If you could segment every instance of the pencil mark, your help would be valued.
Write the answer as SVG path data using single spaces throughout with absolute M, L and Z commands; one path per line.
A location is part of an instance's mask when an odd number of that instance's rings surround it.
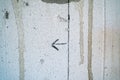
M 66 43 L 56 43 L 56 45 L 64 45 L 68 43 Z
M 18 1 L 14 0 L 11 0 L 12 2 L 14 13 L 16 21 L 17 28 L 18 32 L 18 43 L 19 57 L 19 80 L 24 80 L 24 70 L 25 72 L 24 65 L 24 47 L 25 49 L 24 40 L 24 27 L 22 19 L 22 14 L 21 3 L 24 1 L 20 0 L 21 1 L 17 0 Z M 19 2 L 19 3 L 16 2 L 20 1 Z
M 67 19 L 64 18 L 59 15 L 58 14 L 58 18 L 60 22 L 67 22 Z
M 52 47 L 54 48 L 58 51 L 60 50 L 54 45 L 64 45 L 68 43 L 58 43 L 56 42 L 60 40 L 59 39 L 55 40 L 52 44 Z
M 59 39 L 56 40 L 56 41 L 52 43 L 52 47 L 56 49 L 58 51 L 59 50 L 55 45 L 55 44 Z
M 88 9 L 88 80 L 93 80 L 92 66 L 92 34 L 93 20 L 93 0 L 89 0 L 88 3 L 89 4 Z
M 68 20 L 70 20 L 70 14 L 68 14 Z
M 50 3 L 63 4 L 69 3 L 68 2 L 68 0 L 42 0 L 43 2 Z M 79 2 L 81 0 L 69 0 L 69 2 Z
M 70 40 L 70 0 L 68 0 L 68 46 L 67 44 L 68 48 L 68 61 L 66 62 L 68 62 L 67 75 L 67 80 L 69 80 L 69 79 L 70 75 L 69 77 L 70 69 L 69 67 L 70 63 L 70 54 L 69 56 L 70 52 L 69 48 Z

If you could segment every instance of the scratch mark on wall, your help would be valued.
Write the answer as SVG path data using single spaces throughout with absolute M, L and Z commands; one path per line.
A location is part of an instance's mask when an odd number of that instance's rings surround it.
M 22 5 L 22 0 L 18 2 L 18 0 L 11 0 L 12 2 L 13 7 L 15 16 L 16 22 L 18 33 L 18 42 L 19 56 L 19 80 L 24 80 L 24 47 L 25 49 L 24 40 L 24 31 L 22 17 L 22 10 L 21 6 L 22 8 L 21 3 Z
M 88 5 L 88 80 L 93 80 L 92 66 L 92 34 L 93 20 L 93 0 L 89 0 L 88 3 L 89 7 Z
M 80 0 L 82 1 L 79 1 L 77 9 L 78 8 L 79 9 L 80 23 L 80 60 L 81 58 L 80 64 L 83 64 L 84 62 L 84 38 L 83 25 L 84 24 L 83 17 L 83 10 L 84 4 L 84 0 Z

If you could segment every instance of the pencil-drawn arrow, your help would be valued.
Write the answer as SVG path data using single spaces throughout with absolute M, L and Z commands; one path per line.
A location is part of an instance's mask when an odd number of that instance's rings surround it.
M 58 51 L 60 50 L 55 46 L 58 45 L 66 45 L 68 43 L 58 43 L 56 42 L 60 40 L 58 39 L 56 40 L 52 43 L 52 47 Z

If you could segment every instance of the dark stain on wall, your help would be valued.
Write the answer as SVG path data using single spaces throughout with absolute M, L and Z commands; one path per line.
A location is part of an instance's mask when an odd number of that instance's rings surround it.
M 88 80 L 93 80 L 93 76 L 92 67 L 92 36 L 93 22 L 93 5 L 94 1 L 93 3 L 94 0 L 89 0 L 88 3 Z
M 22 2 L 26 5 L 24 6 L 29 6 L 29 3 L 27 2 Z
M 40 59 L 40 63 L 43 64 L 44 63 L 44 59 Z
M 19 2 L 19 0 L 16 1 Z
M 5 18 L 8 19 L 9 19 L 9 12 L 7 10 L 5 13 Z
M 22 4 L 23 0 L 16 0 L 18 1 L 14 0 L 10 0 L 12 1 L 12 4 L 14 12 L 15 20 L 17 28 L 18 36 L 18 45 L 19 59 L 18 58 L 19 62 L 19 80 L 25 80 L 25 72 L 24 74 L 25 69 L 24 66 L 25 68 L 24 61 L 24 53 L 25 47 L 24 34 L 24 26 L 22 18 L 23 14 L 22 16 L 22 7 L 23 5 Z
M 69 3 L 68 2 L 68 0 L 42 0 L 43 2 L 50 3 L 63 4 Z M 77 2 L 81 0 L 79 0 L 69 0 L 69 2 Z
M 26 6 L 29 6 L 29 3 L 26 2 Z

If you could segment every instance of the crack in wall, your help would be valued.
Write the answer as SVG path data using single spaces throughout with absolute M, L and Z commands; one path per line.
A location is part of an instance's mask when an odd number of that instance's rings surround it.
M 25 49 L 24 40 L 24 31 L 22 17 L 22 10 L 21 6 L 22 8 L 21 3 L 22 5 L 22 0 L 18 2 L 18 0 L 11 0 L 12 2 L 13 7 L 15 16 L 16 22 L 18 33 L 18 42 L 19 56 L 19 80 L 24 80 L 24 47 Z
M 92 66 L 92 35 L 93 21 L 93 0 L 89 0 L 88 3 L 88 80 L 93 80 Z

